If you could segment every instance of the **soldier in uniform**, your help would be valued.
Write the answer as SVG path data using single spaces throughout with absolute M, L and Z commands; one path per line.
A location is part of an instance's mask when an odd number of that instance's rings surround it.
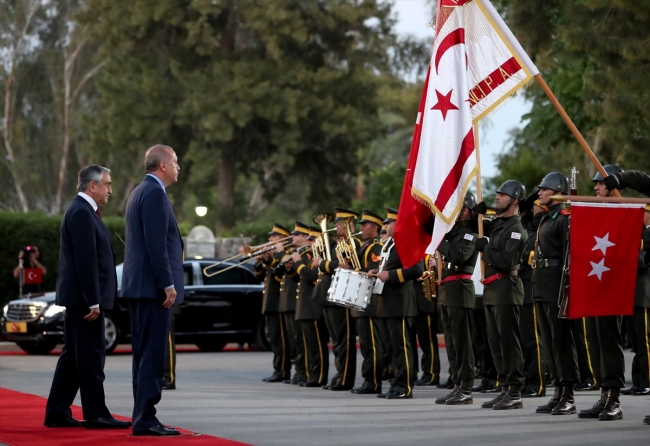
M 522 223 L 527 232 L 528 238 L 524 253 L 524 257 L 519 270 L 519 275 L 524 287 L 524 301 L 521 307 L 519 328 L 524 358 L 524 367 L 526 378 L 526 388 L 522 393 L 522 397 L 544 397 L 546 393 L 545 374 L 546 367 L 545 354 L 536 309 L 533 301 L 532 280 L 532 263 L 537 230 L 542 217 L 547 210 L 546 206 L 540 205 L 539 200 L 535 200 L 531 210 L 522 219 Z
M 543 215 L 539 225 L 533 261 L 533 294 L 546 353 L 546 357 L 554 390 L 553 395 L 547 404 L 537 407 L 536 412 L 556 415 L 575 414 L 576 410 L 574 395 L 574 385 L 580 381 L 576 349 L 574 341 L 574 324 L 572 320 L 558 318 L 558 299 L 562 284 L 563 266 L 567 257 L 569 229 L 569 214 L 563 202 L 549 199 L 556 194 L 569 194 L 569 179 L 561 173 L 554 172 L 545 176 L 539 186 L 539 194 L 540 204 L 548 207 L 548 212 Z
M 312 262 L 313 266 L 319 270 L 319 278 L 315 287 L 313 299 L 323 307 L 323 314 L 332 344 L 332 350 L 334 355 L 336 372 L 329 385 L 323 385 L 324 389 L 336 391 L 352 390 L 356 375 L 356 357 L 357 353 L 356 342 L 356 326 L 352 318 L 350 309 L 327 301 L 327 292 L 331 284 L 332 276 L 339 265 L 338 259 L 323 259 L 316 256 Z M 334 223 L 336 227 L 338 240 L 346 236 L 344 221 L 353 218 L 352 225 L 354 229 L 354 222 L 358 217 L 358 213 L 342 208 L 335 208 L 335 216 Z M 330 250 L 333 254 L 336 243 L 332 243 Z
M 447 354 L 451 370 L 451 379 L 454 385 L 449 395 L 436 399 L 435 404 L 458 405 L 473 404 L 471 389 L 474 383 L 475 373 L 475 360 L 472 342 L 471 321 L 475 300 L 474 284 L 472 278 L 478 255 L 475 245 L 478 236 L 471 217 L 471 210 L 477 205 L 473 193 L 467 192 L 463 202 L 463 208 L 457 222 L 438 247 L 438 251 L 443 257 L 443 268 L 441 282 L 438 287 L 438 298 L 444 329 Z
M 598 402 L 590 409 L 580 411 L 579 418 L 597 418 L 601 420 L 614 420 L 622 418 L 622 411 L 620 407 L 620 391 L 625 385 L 625 360 L 623 350 L 623 340 L 621 334 L 622 316 L 603 316 L 591 318 L 595 326 L 596 340 L 600 361 L 594 365 L 599 368 L 602 379 L 601 386 L 601 396 Z M 598 171 L 593 179 L 595 185 L 594 189 L 597 196 L 608 196 L 609 192 L 604 185 L 602 176 Z M 608 175 L 623 171 L 616 165 L 607 165 L 603 167 Z
M 436 385 L 440 383 L 440 363 L 437 332 L 438 309 L 436 296 L 431 294 L 435 290 L 431 284 L 435 281 L 435 277 L 431 277 L 430 279 L 419 280 L 413 282 L 415 293 L 418 313 L 416 317 L 417 339 L 422 351 L 421 364 L 422 374 L 420 379 L 414 383 L 417 386 L 425 386 Z M 432 274 L 435 262 L 435 258 L 431 255 L 427 254 L 422 265 Z M 425 285 L 430 287 L 428 293 L 425 293 Z M 425 284 L 425 280 L 430 282 Z
M 361 386 L 350 390 L 356 394 L 382 394 L 382 378 L 384 354 L 381 341 L 376 309 L 376 299 L 373 298 L 365 311 L 352 310 L 351 314 L 356 320 L 361 354 L 363 359 L 361 369 L 361 373 L 364 380 Z M 383 224 L 383 219 L 373 212 L 367 209 L 363 209 L 360 221 L 363 243 L 357 250 L 357 254 L 362 272 L 379 269 L 382 245 L 379 240 L 378 236 Z M 339 265 L 339 267 L 350 267 L 347 265 Z
M 301 327 L 304 349 L 302 356 L 305 366 L 307 380 L 299 385 L 306 387 L 321 387 L 327 383 L 329 364 L 328 335 L 323 316 L 322 306 L 312 300 L 313 291 L 318 279 L 318 269 L 312 266 L 313 254 L 311 248 L 304 250 L 309 246 L 313 246 L 313 242 L 320 234 L 320 229 L 311 227 L 301 226 L 296 221 L 296 231 L 302 232 L 307 231 L 307 244 L 292 254 L 293 264 L 296 273 L 293 277 L 298 283 L 295 320 Z
M 486 265 L 483 295 L 485 310 L 488 340 L 498 375 L 498 381 L 503 387 L 499 395 L 491 401 L 483 403 L 481 407 L 497 410 L 519 409 L 523 407 L 521 392 L 525 386 L 525 377 L 523 373 L 524 362 L 519 333 L 520 308 L 523 303 L 524 293 L 523 284 L 518 274 L 527 240 L 527 233 L 521 223 L 519 216 L 519 205 L 526 195 L 524 185 L 517 180 L 507 180 L 497 191 L 495 201 L 497 217 L 488 227 L 490 239 L 484 237 L 476 240 L 476 249 L 482 252 Z
M 276 246 L 276 252 L 269 251 L 259 256 L 255 266 L 256 275 L 260 281 L 264 281 L 264 290 L 262 312 L 265 316 L 266 327 L 273 355 L 273 365 L 274 371 L 271 376 L 262 380 L 266 382 L 281 382 L 290 378 L 290 370 L 291 366 L 287 332 L 280 308 L 280 280 L 273 272 L 285 253 L 281 246 Z M 269 234 L 269 242 L 276 242 L 290 236 L 290 231 L 283 226 L 276 223 Z
M 381 292 L 372 296 L 376 301 L 376 314 L 386 322 L 390 340 L 392 369 L 394 378 L 388 393 L 376 395 L 388 399 L 401 399 L 412 398 L 413 385 L 417 376 L 415 365 L 414 347 L 411 341 L 410 319 L 417 314 L 417 309 L 412 281 L 422 276 L 424 267 L 421 261 L 410 267 L 405 269 L 401 262 L 393 239 L 394 229 L 398 211 L 393 208 L 387 208 L 387 217 L 383 222 L 386 226 L 388 238 L 381 251 L 381 259 L 380 270 L 369 270 L 384 284 Z

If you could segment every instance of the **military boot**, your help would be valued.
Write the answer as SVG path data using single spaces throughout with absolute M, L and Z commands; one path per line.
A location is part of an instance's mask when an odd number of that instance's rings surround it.
M 604 387 L 603 386 L 600 398 L 598 401 L 591 409 L 581 410 L 578 415 L 579 418 L 584 418 L 597 419 L 602 411 L 604 410 L 607 399 L 609 389 Z
M 471 390 L 459 389 L 452 397 L 446 400 L 445 405 L 462 405 L 473 404 L 473 399 Z
M 446 404 L 447 400 L 452 398 L 460 389 L 459 385 L 455 385 L 451 391 L 450 392 L 450 393 L 443 397 L 439 398 L 438 397 L 435 401 L 436 404 Z
M 561 396 L 561 387 L 555 387 L 553 395 L 546 405 L 537 406 L 536 413 L 551 413 L 553 409 L 557 406 L 560 400 Z
M 503 399 L 497 403 L 493 405 L 492 410 L 506 410 L 519 409 L 523 408 L 523 404 L 521 396 L 521 392 L 516 392 L 508 390 L 508 391 Z
M 483 408 L 492 409 L 494 405 L 500 402 L 505 397 L 507 393 L 507 389 L 503 388 L 502 388 L 501 392 L 493 399 L 486 402 L 482 403 L 481 408 Z
M 573 385 L 567 385 L 563 387 L 562 395 L 558 404 L 552 409 L 551 414 L 554 415 L 562 415 L 575 414 L 577 410 L 575 405 Z
M 622 409 L 620 405 L 620 389 L 616 388 L 613 388 L 608 391 L 607 399 L 604 410 L 600 414 L 598 418 L 600 420 L 617 420 L 623 418 L 623 414 Z

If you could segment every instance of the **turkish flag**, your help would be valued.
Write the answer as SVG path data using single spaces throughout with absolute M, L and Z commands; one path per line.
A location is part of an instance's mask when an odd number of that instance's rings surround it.
M 39 268 L 24 268 L 24 284 L 42 284 L 42 270 Z
M 644 209 L 642 205 L 571 203 L 570 244 L 570 274 L 569 319 L 597 316 L 631 315 L 633 311 L 637 271 L 637 261 L 640 247 L 643 224 Z

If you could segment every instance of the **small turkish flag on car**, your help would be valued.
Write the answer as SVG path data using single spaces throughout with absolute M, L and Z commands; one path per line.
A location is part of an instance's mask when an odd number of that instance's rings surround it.
M 633 311 L 637 271 L 637 261 L 641 244 L 644 210 L 642 205 L 572 203 L 571 209 L 570 240 L 570 279 L 569 318 L 574 319 L 583 317 L 600 316 L 631 315 Z
M 24 268 L 24 284 L 41 284 L 43 276 L 41 268 Z

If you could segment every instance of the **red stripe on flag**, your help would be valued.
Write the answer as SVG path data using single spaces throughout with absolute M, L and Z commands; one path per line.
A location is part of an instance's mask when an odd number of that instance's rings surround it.
M 461 149 L 457 161 L 445 179 L 438 194 L 435 205 L 438 210 L 442 211 L 457 188 L 465 163 L 474 152 L 475 146 L 473 128 L 471 128 L 461 144 Z
M 445 52 L 453 46 L 458 44 L 465 43 L 465 30 L 462 28 L 458 28 L 446 36 L 442 41 L 438 47 L 436 52 L 435 61 L 436 73 L 438 73 L 438 68 L 439 62 L 443 56 Z
M 515 57 L 512 57 L 491 73 L 469 91 L 470 106 L 472 107 L 482 100 L 496 88 L 504 83 L 507 79 L 522 69 Z

